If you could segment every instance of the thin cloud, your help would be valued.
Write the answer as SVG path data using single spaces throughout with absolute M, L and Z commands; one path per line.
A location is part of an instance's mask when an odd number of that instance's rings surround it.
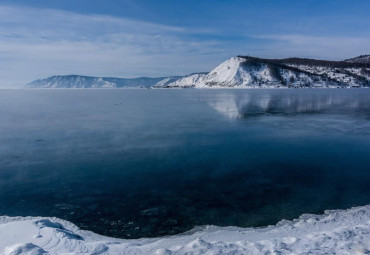
M 168 26 L 128 19 L 97 15 L 83 15 L 57 10 L 26 8 L 15 8 L 7 6 L 0 6 L 0 56 L 2 60 L 0 64 L 0 74 L 7 83 L 22 84 L 33 79 L 55 74 L 80 73 L 90 75 L 119 76 L 129 77 L 146 75 L 147 76 L 158 76 L 174 74 L 183 74 L 213 67 L 210 60 L 200 58 L 204 54 L 218 54 L 222 52 L 217 41 L 199 41 L 193 39 L 189 36 L 192 32 L 180 27 Z

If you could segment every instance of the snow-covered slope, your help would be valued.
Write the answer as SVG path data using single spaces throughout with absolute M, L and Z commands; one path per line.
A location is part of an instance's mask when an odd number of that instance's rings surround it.
M 160 88 L 163 87 L 169 88 L 173 88 L 182 87 L 180 88 L 193 87 L 195 83 L 196 84 L 200 82 L 206 74 L 207 73 L 193 73 L 195 74 L 190 74 L 180 78 L 169 80 L 171 79 L 165 79 L 162 81 L 157 83 L 154 87 Z
M 322 85 L 325 83 L 330 85 L 330 81 L 326 79 L 315 79 L 316 77 L 307 73 L 284 66 L 279 66 L 275 64 L 254 59 L 248 59 L 241 57 L 233 57 L 224 62 L 209 73 L 202 81 L 195 85 L 197 87 L 273 87 L 284 87 L 288 85 L 297 87 Z
M 206 76 L 204 77 L 202 81 L 197 84 L 198 87 L 209 86 L 220 86 L 224 87 L 243 86 L 251 84 L 252 80 L 253 71 L 256 71 L 248 68 L 244 65 L 245 59 L 237 57 L 233 57 L 218 66 L 213 70 Z
M 27 84 L 27 87 L 34 88 L 96 88 L 98 87 L 111 88 L 118 87 L 115 83 L 107 81 L 100 77 L 93 77 L 74 75 L 69 75 L 65 76 L 54 76 L 43 79 L 36 80 Z
M 213 88 L 235 87 L 242 88 L 301 87 L 355 87 L 370 86 L 370 68 L 367 68 L 366 64 L 337 61 L 324 61 L 318 60 L 293 58 L 289 59 L 263 59 L 244 56 L 240 56 L 231 58 L 222 63 L 209 73 L 200 75 L 191 75 L 170 83 L 166 83 L 165 87 L 171 88 L 176 87 Z
M 36 80 L 27 84 L 26 87 L 31 88 L 102 88 L 137 87 L 148 88 L 165 79 L 165 78 L 174 81 L 181 77 L 167 77 L 151 78 L 145 77 L 128 79 L 124 78 L 104 77 L 95 77 L 75 75 L 63 75 L 59 76 L 53 76 L 43 79 Z
M 153 85 L 156 87 L 166 87 L 167 85 L 172 83 L 176 81 L 182 77 L 167 77 L 169 78 L 164 78 L 164 79 L 160 81 Z
M 354 63 L 365 63 L 370 64 L 370 55 L 363 55 L 353 58 L 348 59 L 344 60 L 347 62 Z
M 149 239 L 136 239 L 128 240 L 111 238 L 98 235 L 88 231 L 81 230 L 70 222 L 55 218 L 27 217 L 0 217 L 0 253 L 4 255 L 31 254 L 35 255 L 46 254 L 143 254 L 147 255 L 154 254 L 172 255 L 179 254 L 314 254 L 370 254 L 370 205 L 346 210 L 340 210 L 326 211 L 324 215 L 302 215 L 299 219 L 291 221 L 283 220 L 275 226 L 271 226 L 264 228 L 254 228 L 218 227 L 214 226 L 200 227 L 180 235 Z

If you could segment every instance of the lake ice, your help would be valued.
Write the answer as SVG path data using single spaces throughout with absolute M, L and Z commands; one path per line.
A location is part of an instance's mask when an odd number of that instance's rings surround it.
M 0 215 L 58 217 L 76 224 L 79 228 L 114 237 L 126 238 L 157 237 L 181 233 L 203 225 L 256 227 L 274 224 L 283 219 L 291 220 L 305 213 L 322 213 L 328 209 L 343 209 L 370 204 L 370 130 L 370 89 L 268 90 L 60 90 L 0 90 Z

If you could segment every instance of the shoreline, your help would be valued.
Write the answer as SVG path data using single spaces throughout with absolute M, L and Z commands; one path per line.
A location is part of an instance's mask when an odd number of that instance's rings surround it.
M 328 253 L 333 254 L 337 253 L 344 254 L 367 254 L 370 250 L 370 204 L 345 210 L 328 210 L 323 214 L 319 215 L 309 214 L 304 214 L 292 221 L 283 220 L 275 225 L 264 227 L 250 228 L 209 226 L 197 227 L 187 232 L 177 235 L 155 238 L 123 239 L 113 238 L 96 234 L 90 231 L 82 230 L 72 223 L 65 220 L 52 217 L 16 217 L 0 216 L 0 254 L 8 255 L 13 254 L 43 254 L 47 253 L 58 254 L 68 253 L 77 254 L 85 253 L 90 254 L 184 254 L 188 252 L 195 254 L 255 254 L 273 252 L 285 254 L 298 254 L 312 251 L 316 254 Z

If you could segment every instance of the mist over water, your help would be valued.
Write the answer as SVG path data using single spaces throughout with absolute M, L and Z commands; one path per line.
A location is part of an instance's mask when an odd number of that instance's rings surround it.
M 370 89 L 236 90 L 121 90 L 117 89 L 85 90 L 0 90 L 0 215 L 23 216 L 55 216 L 71 221 L 81 227 L 105 235 L 128 238 L 159 236 L 180 233 L 199 225 L 239 226 L 246 227 L 274 224 L 283 219 L 292 219 L 304 213 L 320 213 L 327 210 L 370 204 Z

